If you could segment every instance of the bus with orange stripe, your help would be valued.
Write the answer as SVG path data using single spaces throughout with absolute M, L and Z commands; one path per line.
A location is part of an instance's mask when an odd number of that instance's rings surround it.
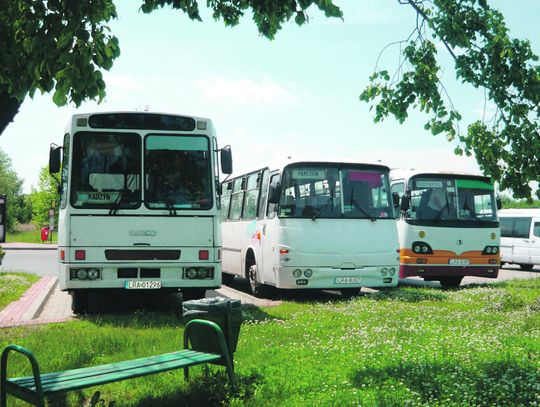
M 397 220 L 400 246 L 400 278 L 421 277 L 427 281 L 439 281 L 443 288 L 457 288 L 465 276 L 496 278 L 500 267 L 500 234 L 497 213 L 497 203 L 493 184 L 489 177 L 459 173 L 397 169 L 391 171 L 391 192 L 399 194 L 401 213 Z

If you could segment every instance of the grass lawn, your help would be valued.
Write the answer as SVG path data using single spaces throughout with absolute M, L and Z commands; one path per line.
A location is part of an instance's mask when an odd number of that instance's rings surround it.
M 246 308 L 235 364 L 240 386 L 234 393 L 229 390 L 223 369 L 212 367 L 209 375 L 203 367 L 194 368 L 191 383 L 185 384 L 180 370 L 84 390 L 54 401 L 52 405 L 78 406 L 98 391 L 104 406 L 149 406 L 215 405 L 250 406 L 353 406 L 479 406 L 487 405 L 538 406 L 540 402 L 540 278 L 483 286 L 469 286 L 455 292 L 431 288 L 399 288 L 361 296 L 351 300 L 288 303 L 272 308 Z M 172 314 L 138 311 L 129 315 L 93 315 L 85 320 L 53 325 L 0 330 L 0 348 L 12 342 L 22 345 L 35 352 L 44 372 L 78 367 L 172 351 L 181 347 L 182 327 Z M 12 375 L 28 374 L 31 370 L 21 359 L 13 357 Z M 10 406 L 24 406 L 10 398 Z
M 0 275 L 0 310 L 4 308 L 12 302 L 20 298 L 21 296 L 32 284 L 40 279 L 40 277 L 36 275 L 23 273 L 1 272 Z M 0 330 L 0 338 L 3 336 Z
M 12 232 L 8 232 L 6 235 L 6 242 L 10 243 L 14 242 L 35 243 L 42 243 L 40 236 L 40 230 L 24 230 L 20 231 L 16 230 Z M 52 238 L 52 243 L 57 243 L 57 234 L 54 230 Z

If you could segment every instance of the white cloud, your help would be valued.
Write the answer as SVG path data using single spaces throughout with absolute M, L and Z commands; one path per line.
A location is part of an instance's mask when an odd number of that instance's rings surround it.
M 248 79 L 241 79 L 237 80 L 220 77 L 213 77 L 202 80 L 198 80 L 198 84 L 202 89 L 205 97 L 211 100 L 218 101 L 224 101 L 238 104 L 255 103 L 260 104 L 292 102 L 297 99 L 294 93 L 277 84 L 273 83 L 268 80 L 263 80 L 260 84 Z

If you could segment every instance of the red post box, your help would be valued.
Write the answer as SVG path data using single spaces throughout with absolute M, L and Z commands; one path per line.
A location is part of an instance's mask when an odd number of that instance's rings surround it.
M 47 241 L 49 238 L 49 228 L 46 226 L 41 228 L 41 238 L 42 242 Z

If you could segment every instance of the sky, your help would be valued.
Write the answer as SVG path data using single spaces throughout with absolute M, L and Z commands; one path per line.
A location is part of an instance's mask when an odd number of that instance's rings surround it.
M 110 71 L 104 73 L 108 97 L 100 104 L 85 102 L 78 109 L 73 105 L 58 108 L 53 102 L 51 93 L 25 100 L 15 120 L 0 137 L 0 148 L 11 157 L 13 168 L 24 181 L 23 192 L 27 193 L 38 186 L 39 171 L 47 164 L 50 143 L 61 144 L 65 128 L 72 114 L 86 112 L 143 110 L 211 118 L 216 128 L 219 146 L 232 146 L 235 173 L 262 167 L 286 157 L 312 157 L 372 162 L 378 161 L 391 167 L 412 167 L 479 173 L 475 158 L 454 156 L 455 145 L 446 141 L 443 135 L 433 136 L 423 128 L 428 116 L 414 111 L 402 126 L 391 117 L 380 123 L 374 123 L 370 105 L 359 100 L 382 50 L 389 44 L 406 38 L 414 27 L 416 16 L 411 7 L 401 5 L 395 0 L 335 0 L 343 11 L 344 19 L 328 19 L 316 7 L 309 10 L 309 23 L 299 28 L 293 21 L 286 23 L 273 42 L 260 36 L 250 16 L 245 16 L 238 26 L 232 28 L 212 19 L 202 0 L 200 4 L 203 22 L 193 22 L 180 12 L 165 9 L 146 15 L 138 10 L 141 1 L 115 0 L 119 17 L 108 25 L 120 41 L 121 54 Z M 536 0 L 493 0 L 488 3 L 505 14 L 511 36 L 530 40 L 534 53 L 540 56 L 540 2 Z M 451 62 L 440 45 L 444 69 L 443 80 L 454 104 L 464 117 L 462 130 L 466 130 L 467 124 L 482 117 L 484 110 L 484 93 L 456 80 Z M 389 47 L 379 59 L 379 69 L 395 70 L 399 60 L 399 47 Z

